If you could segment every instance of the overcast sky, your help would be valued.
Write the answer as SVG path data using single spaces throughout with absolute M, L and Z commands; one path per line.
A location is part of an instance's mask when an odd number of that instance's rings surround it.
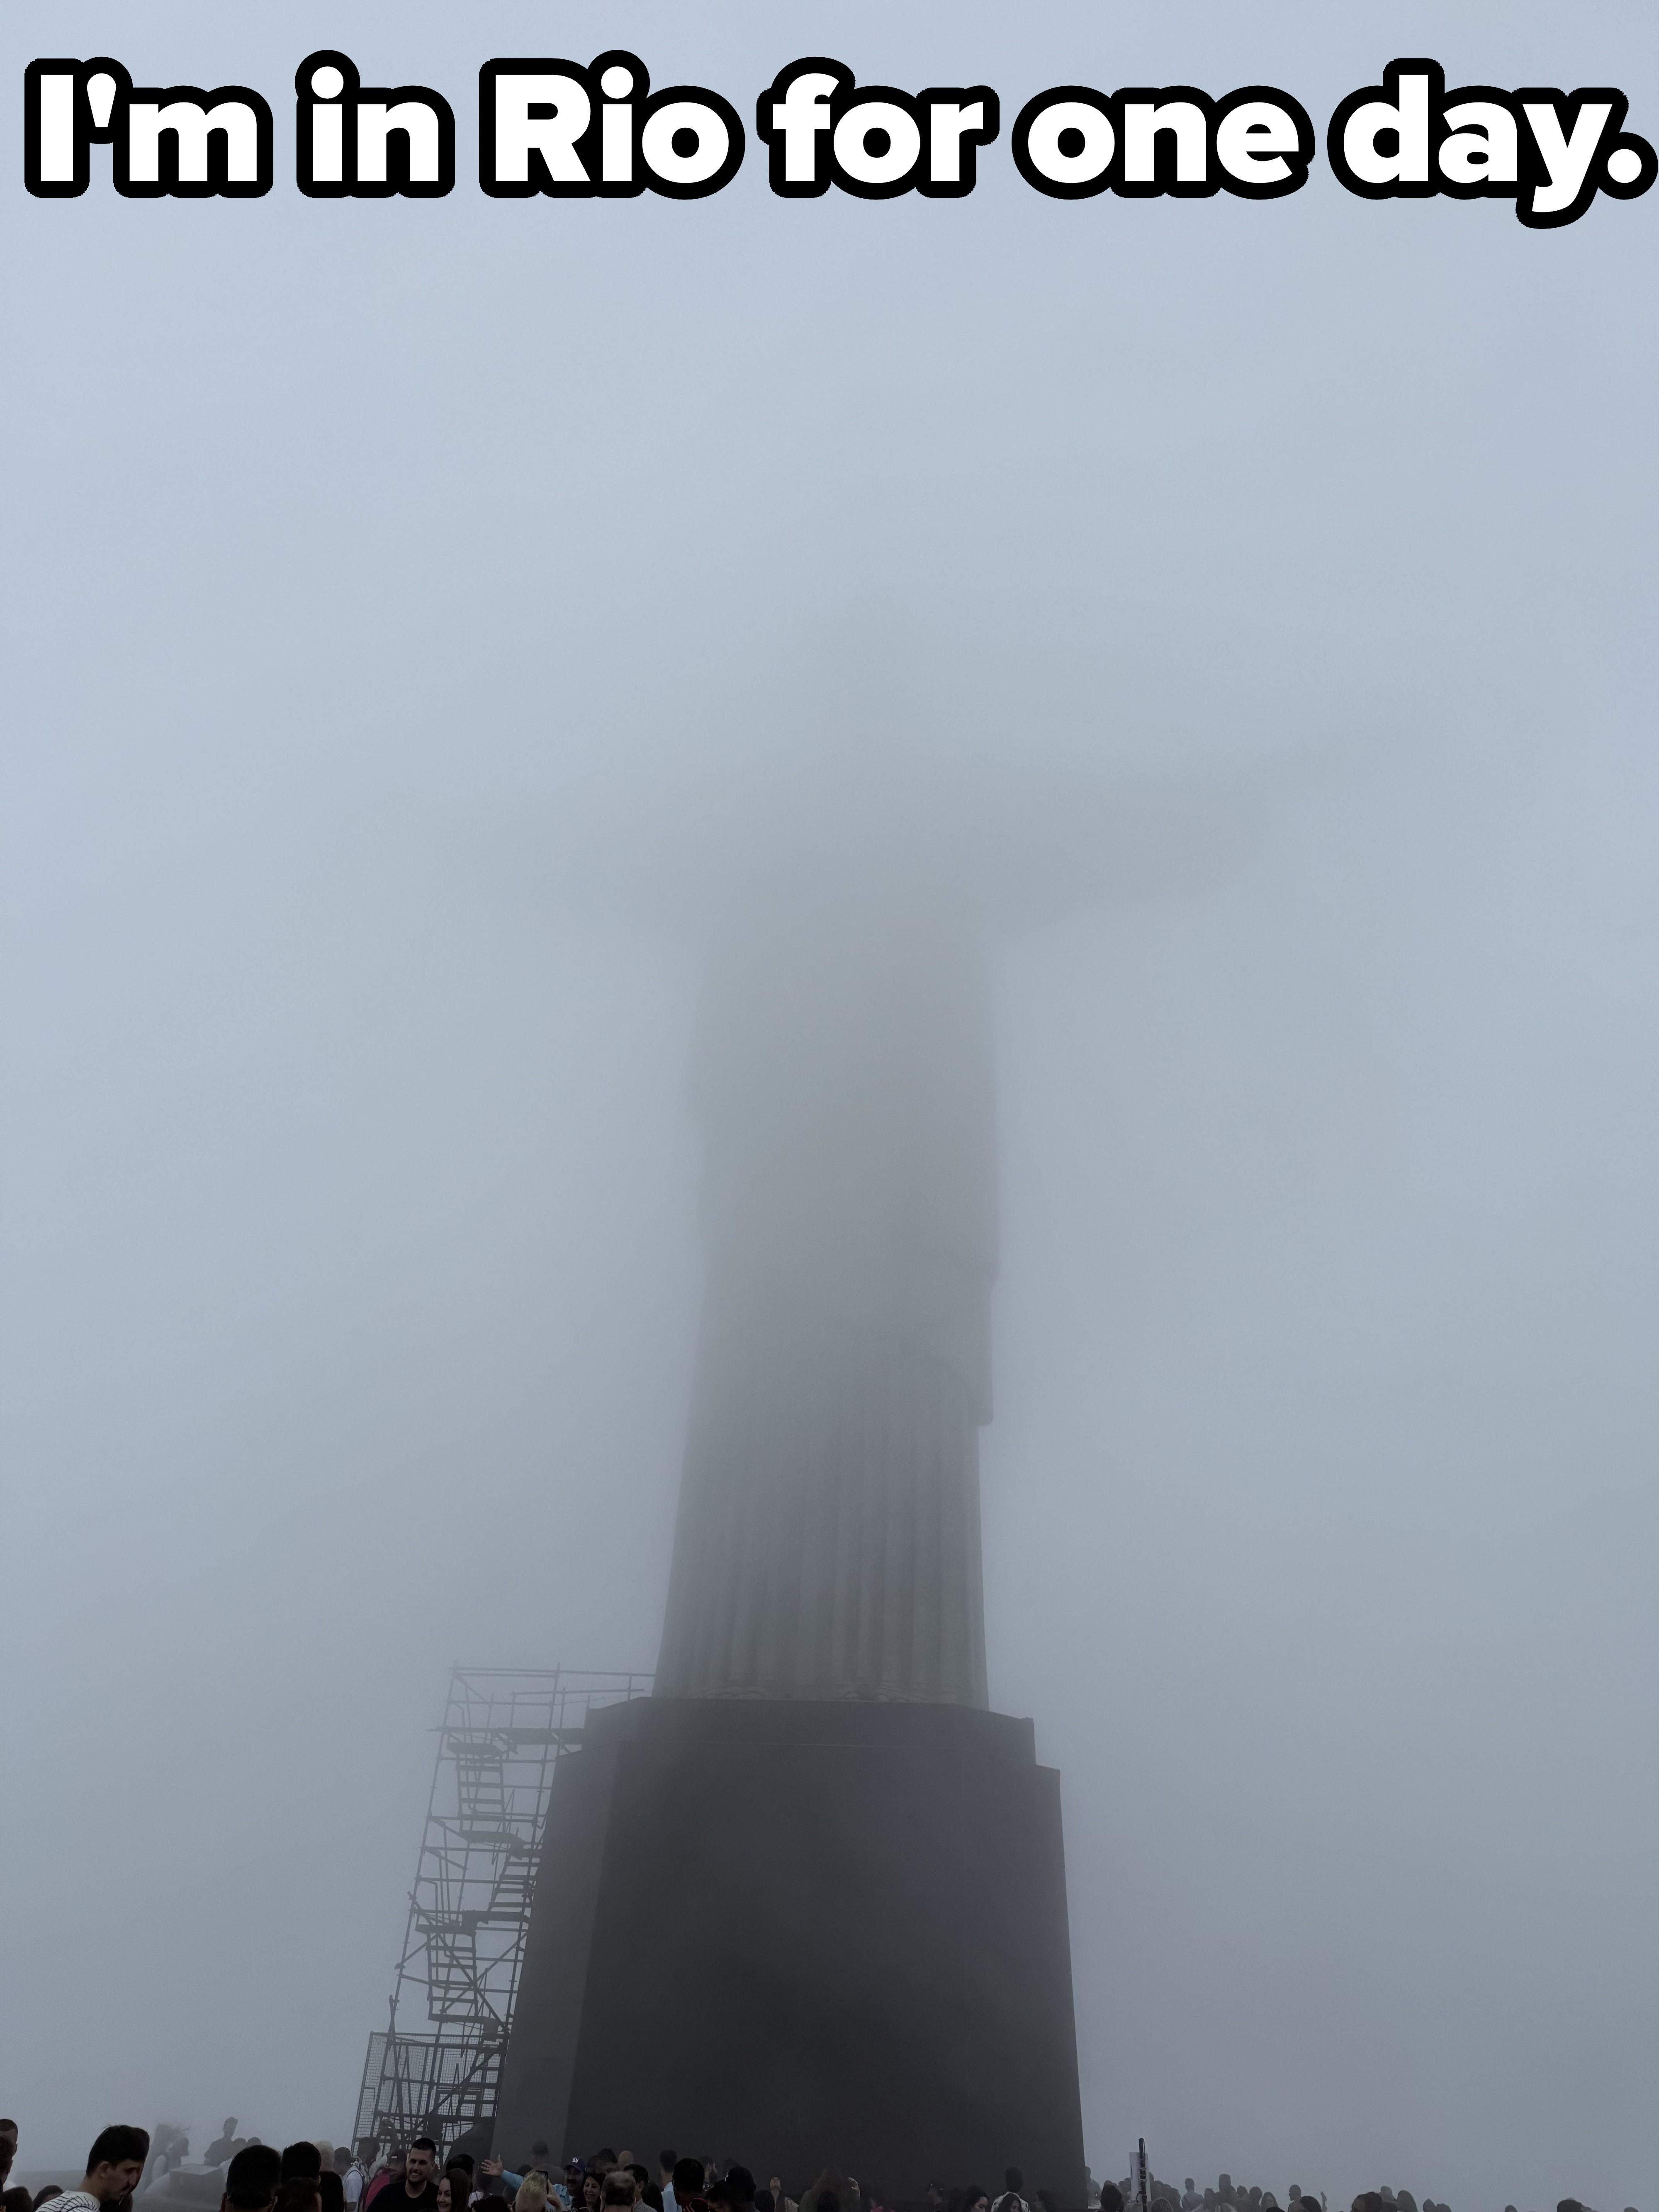
M 870 82 L 994 84 L 1006 114 L 1048 83 L 1284 85 L 1322 118 L 1395 54 L 1435 54 L 1452 82 L 1623 86 L 1637 130 L 1659 131 L 1659 27 L 1641 6 L 568 5 L 12 5 L 1 38 L 5 406 L 4 1817 L 0 2104 L 22 2124 L 21 2167 L 72 2163 L 110 2118 L 343 2136 L 395 1961 L 450 1663 L 650 1667 L 661 1620 L 696 1304 L 696 1155 L 684 1084 L 693 961 L 672 929 L 574 897 L 558 854 L 717 769 L 739 791 L 861 696 L 843 660 L 884 624 L 933 723 L 1029 769 L 1204 779 L 1291 757 L 1235 863 L 1194 887 L 1025 931 L 998 956 L 1003 1257 L 984 1488 L 990 1685 L 1062 1771 L 1087 2156 L 1116 2175 L 1144 2133 L 1158 2171 L 1351 2194 L 1387 2182 L 1472 2211 L 1658 2197 L 1655 1692 L 1659 799 L 1653 740 L 1655 196 L 1534 234 L 1503 203 L 1368 204 L 1315 175 L 1282 203 L 1052 203 L 1021 184 L 1000 142 L 966 201 L 775 200 L 759 159 L 706 203 L 495 203 L 476 190 L 471 85 L 489 55 L 636 48 L 654 73 L 753 97 L 794 56 L 834 53 Z M 166 203 L 30 200 L 21 185 L 21 71 L 33 55 L 107 52 L 144 82 L 251 82 L 277 110 L 277 186 L 258 203 Z M 458 109 L 459 185 L 441 203 L 311 204 L 291 187 L 291 72 L 321 44 L 345 46 L 369 81 L 432 82 Z

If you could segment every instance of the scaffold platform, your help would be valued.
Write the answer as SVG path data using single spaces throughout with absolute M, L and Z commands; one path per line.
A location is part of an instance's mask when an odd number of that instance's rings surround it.
M 578 1746 L 590 1711 L 650 1694 L 650 1674 L 564 1669 L 514 1670 L 456 1666 L 452 1672 L 402 1952 L 397 1965 L 386 2028 L 369 2036 L 353 2136 L 387 2149 L 428 2133 L 447 2150 L 494 2116 L 501 2062 L 516 1998 L 554 1769 L 562 1753 Z

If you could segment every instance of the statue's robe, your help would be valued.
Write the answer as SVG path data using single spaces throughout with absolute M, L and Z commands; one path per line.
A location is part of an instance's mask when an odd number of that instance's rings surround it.
M 995 1265 L 994 1084 L 983 957 L 968 933 L 952 936 L 892 898 L 860 908 L 854 897 L 808 901 L 710 947 L 693 1073 L 694 1104 L 702 1138 L 706 1292 L 672 1580 L 656 1686 L 659 1695 L 926 1700 L 987 1705 L 976 1431 L 989 1417 L 988 1298 Z

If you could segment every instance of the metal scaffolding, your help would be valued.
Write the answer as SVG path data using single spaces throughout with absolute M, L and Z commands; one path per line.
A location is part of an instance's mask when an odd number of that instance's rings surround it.
M 589 1710 L 650 1692 L 649 1674 L 465 1668 L 453 1668 L 439 1741 L 420 1858 L 386 2030 L 370 2035 L 353 2134 L 387 2148 L 427 2132 L 447 2148 L 468 2129 L 493 2117 L 500 2069 L 518 1986 L 553 1774 L 559 1756 L 579 1743 Z

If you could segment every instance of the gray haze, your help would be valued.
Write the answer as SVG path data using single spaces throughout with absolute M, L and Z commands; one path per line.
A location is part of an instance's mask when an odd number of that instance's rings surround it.
M 994 1301 L 995 1420 L 982 1434 L 988 1685 L 1063 1771 L 1086 2146 L 1096 2174 L 1121 2173 L 1143 2132 L 1159 2171 L 1351 2192 L 1383 2182 L 1475 2207 L 1655 2203 L 1655 1368 L 1659 777 L 1653 750 L 1654 198 L 1529 235 L 1504 205 L 1369 205 L 1315 178 L 1281 204 L 1048 203 L 994 148 L 964 203 L 777 202 L 757 157 L 710 203 L 492 204 L 472 186 L 471 84 L 488 55 L 637 47 L 654 71 L 752 97 L 795 55 L 836 53 L 870 82 L 995 84 L 1006 114 L 1049 82 L 1283 84 L 1318 118 L 1395 54 L 1435 53 L 1454 82 L 1623 85 L 1638 131 L 1659 126 L 1659 37 L 1650 9 L 1522 7 L 366 6 L 13 6 L 3 38 L 6 374 L 5 1826 L 0 2105 L 22 2124 L 21 2167 L 73 2161 L 111 2118 L 343 2135 L 398 1942 L 448 1664 L 652 1665 L 663 1614 L 698 1297 L 691 937 L 616 890 L 693 792 L 747 851 L 775 850 L 776 790 L 813 750 L 878 726 L 859 671 L 880 637 L 930 743 L 1043 778 L 1243 793 L 1231 861 L 1097 913 L 1085 900 L 1000 935 L 994 973 L 1002 1260 Z M 259 204 L 33 203 L 21 190 L 17 88 L 33 55 L 104 51 L 147 80 L 257 84 L 278 111 L 278 185 Z M 285 180 L 291 71 L 319 43 L 455 102 L 460 184 L 442 204 L 309 204 Z M 849 744 L 846 789 L 881 781 Z

